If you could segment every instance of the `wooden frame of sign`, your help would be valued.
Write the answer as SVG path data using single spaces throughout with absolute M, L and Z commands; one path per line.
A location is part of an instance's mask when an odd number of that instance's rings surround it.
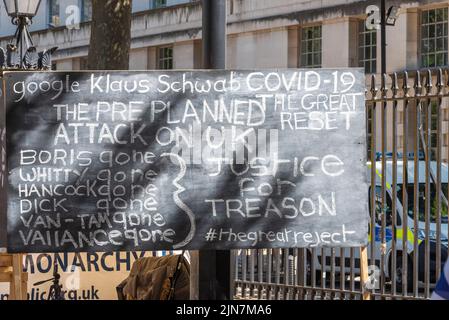
M 370 300 L 370 294 L 367 290 L 366 284 L 367 284 L 369 276 L 368 273 L 368 260 L 367 247 L 361 247 L 360 250 L 360 280 L 362 295 L 362 299 L 365 300 Z
M 28 274 L 23 271 L 22 263 L 23 263 L 23 254 L 10 254 L 0 253 L 0 282 L 5 282 L 10 284 L 9 295 L 8 300 L 27 300 L 27 292 Z

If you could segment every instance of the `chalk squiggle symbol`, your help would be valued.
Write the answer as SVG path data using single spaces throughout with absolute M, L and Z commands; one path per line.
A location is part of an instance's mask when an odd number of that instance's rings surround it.
M 186 172 L 186 166 L 185 162 L 178 154 L 170 153 L 163 153 L 160 157 L 173 157 L 177 159 L 179 164 L 180 170 L 179 174 L 177 176 L 173 181 L 173 185 L 177 188 L 176 192 L 173 195 L 173 199 L 176 205 L 186 213 L 190 221 L 191 227 L 189 232 L 186 238 L 182 241 L 178 243 L 173 245 L 173 248 L 176 249 L 183 247 L 189 243 L 192 239 L 195 233 L 196 229 L 195 219 L 193 211 L 180 199 L 179 195 L 186 190 L 183 186 L 178 183 L 184 176 Z

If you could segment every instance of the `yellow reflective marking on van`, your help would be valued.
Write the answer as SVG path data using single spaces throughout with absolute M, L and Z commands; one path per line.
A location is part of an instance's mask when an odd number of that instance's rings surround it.
M 378 169 L 375 170 L 375 171 L 378 177 L 382 179 L 382 175 Z M 391 184 L 387 181 L 386 180 L 386 185 L 387 189 L 390 189 L 391 191 Z M 369 169 L 370 168 L 372 167 L 371 164 L 368 164 Z
M 410 228 L 407 228 L 407 241 L 413 244 L 415 239 L 414 234 Z M 403 239 L 403 232 L 402 228 L 397 228 L 396 233 L 396 238 L 399 239 Z M 378 177 L 382 179 L 382 175 L 378 169 L 375 170 L 375 171 Z M 391 190 L 391 184 L 386 181 L 386 187 Z M 368 235 L 369 236 L 368 241 L 369 242 L 371 242 L 371 237 L 372 239 L 371 233 L 371 229 Z M 422 240 L 418 238 L 418 243 L 419 245 L 422 241 Z M 368 164 L 368 168 L 372 168 L 372 164 Z
M 411 243 L 412 244 L 414 243 L 415 237 L 413 231 L 409 228 L 407 228 L 407 241 Z M 396 233 L 396 235 L 397 239 L 403 239 L 403 229 L 401 228 L 397 228 Z M 423 240 L 418 238 L 418 243 L 419 245 L 422 241 Z

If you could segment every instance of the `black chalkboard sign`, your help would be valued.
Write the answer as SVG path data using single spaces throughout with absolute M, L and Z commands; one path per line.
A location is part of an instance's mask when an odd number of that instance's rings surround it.
M 368 228 L 368 188 L 366 180 L 366 146 L 364 92 L 364 74 L 362 69 L 290 69 L 286 70 L 240 71 L 58 72 L 13 72 L 5 74 L 5 94 L 7 161 L 7 243 L 9 252 L 105 251 L 126 250 L 262 248 L 275 247 L 348 247 L 366 245 Z

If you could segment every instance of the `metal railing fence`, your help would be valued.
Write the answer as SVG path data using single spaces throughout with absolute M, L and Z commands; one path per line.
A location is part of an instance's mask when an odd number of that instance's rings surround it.
M 448 168 L 449 150 L 449 69 L 431 69 L 383 75 L 379 78 L 374 75 L 367 78 L 366 100 L 368 161 L 367 174 L 370 184 L 369 192 L 370 228 L 368 247 L 369 267 L 369 281 L 361 286 L 360 279 L 360 248 L 325 249 L 317 248 L 277 249 L 249 249 L 236 251 L 234 291 L 236 299 L 361 299 L 363 290 L 369 290 L 372 299 L 428 299 L 448 256 L 448 188 L 449 172 Z

